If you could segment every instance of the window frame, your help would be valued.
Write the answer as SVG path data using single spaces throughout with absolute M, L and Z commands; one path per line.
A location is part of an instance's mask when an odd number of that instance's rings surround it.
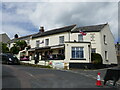
M 49 39 L 45 39 L 45 46 L 49 46 Z
M 84 59 L 84 47 L 71 47 L 71 58 L 74 59 Z
M 82 42 L 83 40 L 83 35 L 81 34 L 79 34 L 78 37 L 78 41 Z M 81 37 L 82 35 L 82 38 L 79 37 Z
M 64 44 L 64 36 L 59 36 L 59 44 Z
M 108 53 L 109 52 L 105 51 L 105 60 L 108 60 Z
M 29 45 L 30 44 L 30 40 L 27 40 L 27 44 Z
M 36 40 L 36 47 L 39 47 L 40 40 Z
M 97 53 L 96 52 L 96 48 L 91 48 L 91 53 Z M 93 52 L 93 51 L 94 51 L 95 52 Z
M 104 44 L 107 45 L 106 36 L 107 35 L 103 35 Z

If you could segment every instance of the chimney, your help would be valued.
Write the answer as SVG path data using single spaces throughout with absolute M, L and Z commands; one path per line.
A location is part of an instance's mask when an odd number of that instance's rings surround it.
M 16 34 L 15 33 L 14 38 L 18 38 L 18 34 Z
M 42 26 L 39 28 L 39 32 L 42 33 L 44 32 L 44 27 Z

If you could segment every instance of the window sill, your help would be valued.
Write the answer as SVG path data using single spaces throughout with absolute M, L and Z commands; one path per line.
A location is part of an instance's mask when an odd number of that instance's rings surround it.
M 87 60 L 84 58 L 72 58 L 69 60 Z

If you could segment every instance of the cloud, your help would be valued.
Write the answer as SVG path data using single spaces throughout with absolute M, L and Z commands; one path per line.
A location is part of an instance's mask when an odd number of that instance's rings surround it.
M 30 31 L 26 30 L 16 26 L 12 25 L 4 25 L 2 29 L 4 30 L 2 31 L 3 33 L 7 32 L 10 38 L 14 38 L 14 35 L 17 34 L 20 36 L 22 36 L 32 34 Z
M 52 29 L 54 28 L 61 27 L 67 25 L 76 24 L 79 26 L 84 26 L 88 25 L 99 24 L 108 22 L 110 24 L 110 28 L 112 32 L 116 39 L 117 41 L 118 34 L 117 36 L 118 29 L 117 24 L 118 26 L 118 12 L 117 7 L 118 9 L 118 3 L 116 2 L 59 2 L 52 2 L 51 0 L 48 2 L 41 2 L 33 3 L 28 2 L 16 3 L 4 3 L 3 12 L 3 23 L 7 28 L 7 24 L 11 29 L 13 29 L 12 26 L 19 30 L 23 29 L 22 30 L 24 36 L 25 35 L 27 31 L 32 33 L 34 32 L 38 32 L 38 27 L 40 26 L 44 26 L 46 30 Z M 33 27 L 29 27 L 34 29 L 31 30 L 24 27 L 28 25 Z M 21 26 L 22 22 L 24 25 L 26 22 L 26 25 Z M 28 22 L 30 23 L 32 24 L 28 24 Z M 12 35 L 13 36 L 11 33 L 10 36 Z M 15 24 L 16 23 L 18 24 Z M 32 31 L 33 30 L 35 31 Z
M 111 27 L 113 33 L 117 33 L 114 31 L 117 31 L 117 25 L 118 20 L 117 15 L 118 15 L 117 10 L 117 3 L 108 3 L 110 2 L 103 3 L 86 2 L 82 3 L 38 3 L 34 12 L 33 13 L 29 15 L 30 19 L 33 23 L 33 24 L 39 26 L 39 25 L 43 25 L 47 28 L 46 29 L 54 28 L 59 26 L 60 27 L 66 25 L 73 24 L 77 24 L 79 26 L 90 25 L 95 24 L 106 23 L 106 22 L 110 23 L 110 27 Z M 115 22 L 116 24 L 114 24 Z
M 1 1 L 4 2 L 119 2 L 119 0 L 3 0 L 5 1 Z

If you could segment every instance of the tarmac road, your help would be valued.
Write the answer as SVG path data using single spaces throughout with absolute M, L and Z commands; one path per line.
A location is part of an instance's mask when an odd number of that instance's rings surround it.
M 91 78 L 81 74 L 75 73 L 59 70 L 47 69 L 36 67 L 27 66 L 19 65 L 2 65 L 2 88 L 103 88 L 103 87 L 98 87 L 95 85 L 96 81 L 96 79 Z M 109 88 L 108 86 L 104 86 L 104 89 L 105 88 Z

